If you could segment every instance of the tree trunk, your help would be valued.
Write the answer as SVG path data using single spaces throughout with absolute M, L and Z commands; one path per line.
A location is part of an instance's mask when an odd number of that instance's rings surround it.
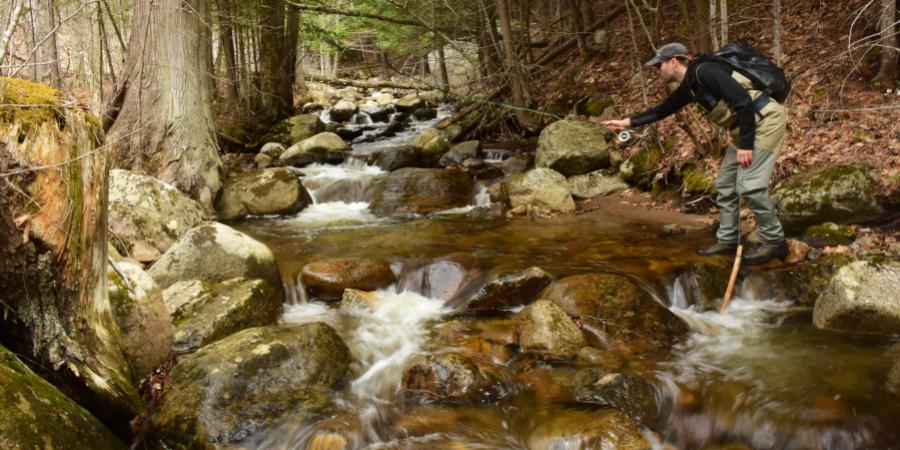
M 47 28 L 50 32 L 50 36 L 47 43 L 48 49 L 49 60 L 48 60 L 51 79 L 51 84 L 57 88 L 62 88 L 62 80 L 60 72 L 59 57 L 56 27 L 56 7 L 52 0 L 47 0 L 47 19 L 48 23 Z
M 0 63 L 3 62 L 7 54 L 9 42 L 21 16 L 23 11 L 24 0 L 13 0 L 13 7 L 6 28 L 1 36 L 0 34 Z
M 881 0 L 881 9 L 879 25 L 881 37 L 880 41 L 881 59 L 881 63 L 879 71 L 875 78 L 878 81 L 892 81 L 898 77 L 898 50 L 897 52 L 898 41 L 896 35 L 896 25 L 895 20 L 897 8 L 897 0 Z
M 781 43 L 782 14 L 781 11 L 781 0 L 773 0 L 773 16 L 774 20 L 773 35 L 773 51 L 776 65 L 781 65 L 782 52 Z
M 285 44 L 286 29 L 285 25 L 286 19 L 284 3 L 279 0 L 261 0 L 259 12 L 259 24 L 260 80 L 263 112 L 272 114 L 277 118 L 285 116 L 289 113 L 292 105 L 292 77 L 286 80 L 285 60 L 289 57 L 286 53 L 294 51 Z M 283 91 L 287 86 L 287 92 Z
M 580 56 L 583 60 L 587 60 L 587 46 L 584 34 L 584 27 L 581 15 L 582 12 L 577 0 L 567 0 L 568 8 L 571 14 L 571 28 L 574 35 L 575 35 Z
M 720 0 L 720 18 L 721 40 L 722 46 L 728 42 L 728 13 L 727 0 Z
M 146 172 L 176 187 L 200 202 L 209 212 L 213 212 L 213 202 L 221 184 L 222 163 L 218 153 L 212 116 L 211 39 L 208 28 L 209 12 L 206 0 L 141 0 L 135 4 L 132 33 L 130 38 L 126 65 L 103 123 L 109 125 L 108 138 L 115 166 Z
M 81 109 L 64 107 L 58 93 L 45 86 L 9 78 L 0 80 L 0 103 L 54 105 L 25 107 L 0 117 L 0 140 L 8 144 L 0 148 L 0 165 L 6 173 L 0 186 L 0 303 L 0 336 L 7 347 L 29 356 L 43 374 L 99 417 L 123 426 L 143 408 L 123 352 L 121 333 L 113 317 L 106 286 L 107 242 L 107 153 L 100 147 L 102 132 L 96 120 Z
M 238 85 L 235 60 L 235 51 L 230 0 L 218 0 L 217 4 L 218 8 L 219 33 L 220 47 L 222 58 L 223 78 L 221 79 L 219 92 L 221 96 L 222 111 L 233 111 L 239 100 Z
M 512 93 L 515 106 L 522 108 L 528 108 L 532 106 L 532 97 L 529 84 L 524 69 L 518 62 L 516 58 L 507 0 L 497 0 L 497 12 L 500 24 L 504 53 L 504 63 Z M 515 113 L 517 119 L 524 128 L 531 130 L 536 129 L 538 125 L 537 121 L 531 113 L 518 108 Z
M 708 0 L 709 4 L 709 32 L 711 39 L 710 43 L 713 50 L 718 49 L 719 47 L 718 37 L 715 30 L 716 16 L 717 16 L 716 9 L 716 0 Z

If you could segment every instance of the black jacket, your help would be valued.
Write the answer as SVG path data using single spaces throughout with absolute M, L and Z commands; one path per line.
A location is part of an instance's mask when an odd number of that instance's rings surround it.
M 705 113 L 711 111 L 720 100 L 724 100 L 735 113 L 740 131 L 739 149 L 753 149 L 756 128 L 755 111 L 752 98 L 744 87 L 731 77 L 732 69 L 724 63 L 714 61 L 706 56 L 701 56 L 688 63 L 685 78 L 676 90 L 660 104 L 630 118 L 632 126 L 645 125 L 665 118 L 692 102 L 696 102 Z

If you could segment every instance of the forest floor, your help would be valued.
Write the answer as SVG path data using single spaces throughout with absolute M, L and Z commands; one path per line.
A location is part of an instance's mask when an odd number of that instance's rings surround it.
M 851 24 L 853 41 L 875 32 L 874 9 L 856 18 L 856 12 L 866 6 L 866 0 L 801 0 L 787 3 L 783 12 L 782 66 L 794 84 L 792 94 L 786 103 L 789 116 L 788 133 L 772 183 L 821 165 L 868 163 L 879 170 L 879 195 L 885 204 L 897 207 L 900 201 L 900 83 L 872 83 L 879 66 L 876 51 L 861 47 L 848 52 Z M 635 39 L 641 51 L 636 55 L 628 15 L 622 15 L 613 22 L 601 41 L 593 43 L 586 60 L 575 51 L 570 52 L 567 60 L 536 76 L 533 85 L 542 87 L 537 92 L 537 101 L 542 109 L 560 111 L 562 105 L 571 105 L 580 99 L 613 105 L 603 114 L 618 118 L 628 117 L 662 100 L 667 93 L 666 86 L 656 78 L 656 69 L 641 67 L 643 81 L 635 68 L 653 56 L 647 44 L 648 36 L 637 17 L 633 17 Z M 657 136 L 671 146 L 660 166 L 657 176 L 676 187 L 680 184 L 680 169 L 690 162 L 702 164 L 712 174 L 716 173 L 721 156 L 721 144 L 715 150 L 696 145 L 685 129 L 690 129 L 701 142 L 717 131 L 696 111 L 681 114 L 685 120 L 665 120 L 651 126 L 655 131 L 637 130 L 639 136 Z M 731 8 L 729 40 L 745 42 L 772 56 L 773 25 L 769 3 L 750 2 L 748 6 Z M 674 40 L 690 46 L 692 32 L 677 18 L 650 29 L 661 29 L 653 39 L 656 47 Z M 875 226 L 878 235 L 896 242 L 898 221 Z M 649 204 L 649 208 L 680 208 L 689 198 L 671 199 Z M 682 17 L 676 6 L 671 11 L 661 9 L 660 16 Z

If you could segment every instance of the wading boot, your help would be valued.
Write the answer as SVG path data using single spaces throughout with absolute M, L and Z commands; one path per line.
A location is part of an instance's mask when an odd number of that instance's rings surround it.
M 714 255 L 733 254 L 735 253 L 737 248 L 737 244 L 735 243 L 730 244 L 726 243 L 717 243 L 713 245 L 702 249 L 696 250 L 698 254 L 706 256 Z
M 743 255 L 742 260 L 742 264 L 749 266 L 763 264 L 775 258 L 778 258 L 782 260 L 789 254 L 789 250 L 785 241 L 780 241 L 780 242 L 769 244 L 762 244 Z

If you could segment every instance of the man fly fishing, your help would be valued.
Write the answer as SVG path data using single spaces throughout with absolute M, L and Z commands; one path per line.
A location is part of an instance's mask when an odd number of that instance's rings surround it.
M 733 254 L 737 249 L 740 238 L 740 198 L 745 198 L 756 219 L 758 231 L 762 244 L 744 254 L 741 261 L 746 265 L 762 264 L 776 258 L 785 258 L 788 253 L 783 228 L 777 217 L 767 189 L 778 154 L 783 145 L 786 126 L 786 116 L 783 106 L 769 96 L 749 78 L 719 58 L 704 55 L 692 56 L 681 43 L 670 43 L 661 47 L 654 58 L 645 64 L 657 68 L 663 82 L 680 82 L 678 88 L 659 105 L 626 119 L 606 120 L 601 123 L 614 131 L 648 124 L 664 119 L 691 103 L 696 103 L 712 122 L 732 131 L 732 143 L 727 149 L 716 180 L 717 196 L 716 201 L 720 214 L 720 224 L 716 234 L 717 244 L 698 250 L 701 255 Z M 753 50 L 739 44 L 728 44 L 740 49 Z

